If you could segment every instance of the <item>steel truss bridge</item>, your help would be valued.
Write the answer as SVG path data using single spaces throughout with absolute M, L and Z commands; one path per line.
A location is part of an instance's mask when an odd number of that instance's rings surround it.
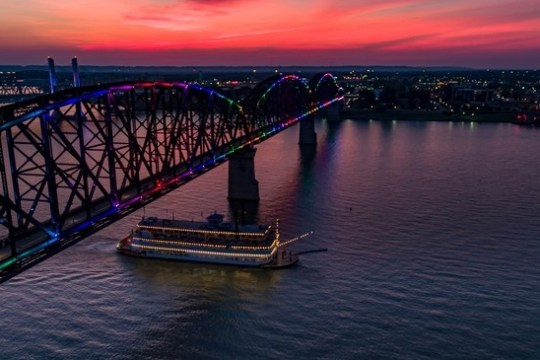
M 244 100 L 236 102 L 212 89 L 193 84 L 177 82 L 133 82 L 74 88 L 0 108 L 0 282 L 106 226 L 225 161 L 232 154 L 262 141 L 321 110 L 340 103 L 343 99 L 343 94 L 334 77 L 329 73 L 316 75 L 310 81 L 295 75 L 275 76 L 260 82 Z
M 38 80 L 38 82 L 18 81 L 16 77 L 15 73 L 7 72 L 6 73 L 0 72 L 0 102 L 13 102 L 22 100 L 44 94 L 44 89 Z

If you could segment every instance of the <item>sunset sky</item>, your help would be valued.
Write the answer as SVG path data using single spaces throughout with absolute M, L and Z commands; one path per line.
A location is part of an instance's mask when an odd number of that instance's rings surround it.
M 56 59 L 57 64 L 68 64 L 72 56 L 78 56 L 80 63 L 88 65 L 298 65 L 402 65 L 425 66 L 465 66 L 479 68 L 540 68 L 540 0 L 251 0 L 3 0 L 0 9 L 0 64 L 44 64 L 48 55 Z

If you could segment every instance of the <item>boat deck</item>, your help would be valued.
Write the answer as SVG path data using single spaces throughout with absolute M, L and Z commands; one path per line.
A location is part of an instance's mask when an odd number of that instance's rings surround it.
M 209 224 L 208 222 L 198 221 L 162 219 L 154 217 L 145 217 L 139 222 L 138 226 L 141 227 L 153 228 L 157 227 L 169 230 L 186 230 L 191 231 L 196 230 L 201 231 L 210 230 L 220 232 L 233 232 L 241 234 L 248 234 L 259 235 L 261 236 L 265 234 L 270 227 L 267 225 L 237 225 L 230 223 L 221 223 L 218 225 Z

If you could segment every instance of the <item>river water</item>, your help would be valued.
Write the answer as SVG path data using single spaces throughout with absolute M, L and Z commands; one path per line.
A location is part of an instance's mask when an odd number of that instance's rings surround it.
M 479 359 L 540 359 L 540 163 L 540 130 L 505 124 L 480 124 L 437 122 L 358 122 L 346 120 L 332 127 L 324 121 L 317 123 L 318 145 L 315 152 L 298 148 L 298 127 L 293 127 L 257 146 L 256 171 L 262 197 L 256 213 L 260 222 L 279 217 L 282 236 L 288 238 L 312 230 L 315 235 L 295 245 L 295 251 L 324 248 L 329 251 L 303 255 L 297 267 L 275 271 L 130 258 L 115 253 L 115 242 L 130 231 L 142 215 L 198 219 L 216 210 L 232 216 L 227 200 L 227 165 L 222 165 L 147 207 L 23 273 L 0 286 L 1 308 L 0 359 Z

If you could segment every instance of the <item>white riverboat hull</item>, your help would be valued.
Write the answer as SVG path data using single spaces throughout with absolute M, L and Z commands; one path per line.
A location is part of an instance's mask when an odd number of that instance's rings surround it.
M 192 254 L 179 252 L 175 254 L 156 251 L 134 249 L 129 244 L 129 237 L 118 243 L 117 247 L 118 251 L 123 254 L 136 257 L 167 260 L 181 261 L 227 265 L 246 267 L 281 268 L 291 266 L 298 262 L 298 256 L 287 250 L 281 249 L 277 251 L 274 255 L 264 261 L 259 261 L 248 259 L 227 257 L 225 253 L 223 256 L 203 256 Z

